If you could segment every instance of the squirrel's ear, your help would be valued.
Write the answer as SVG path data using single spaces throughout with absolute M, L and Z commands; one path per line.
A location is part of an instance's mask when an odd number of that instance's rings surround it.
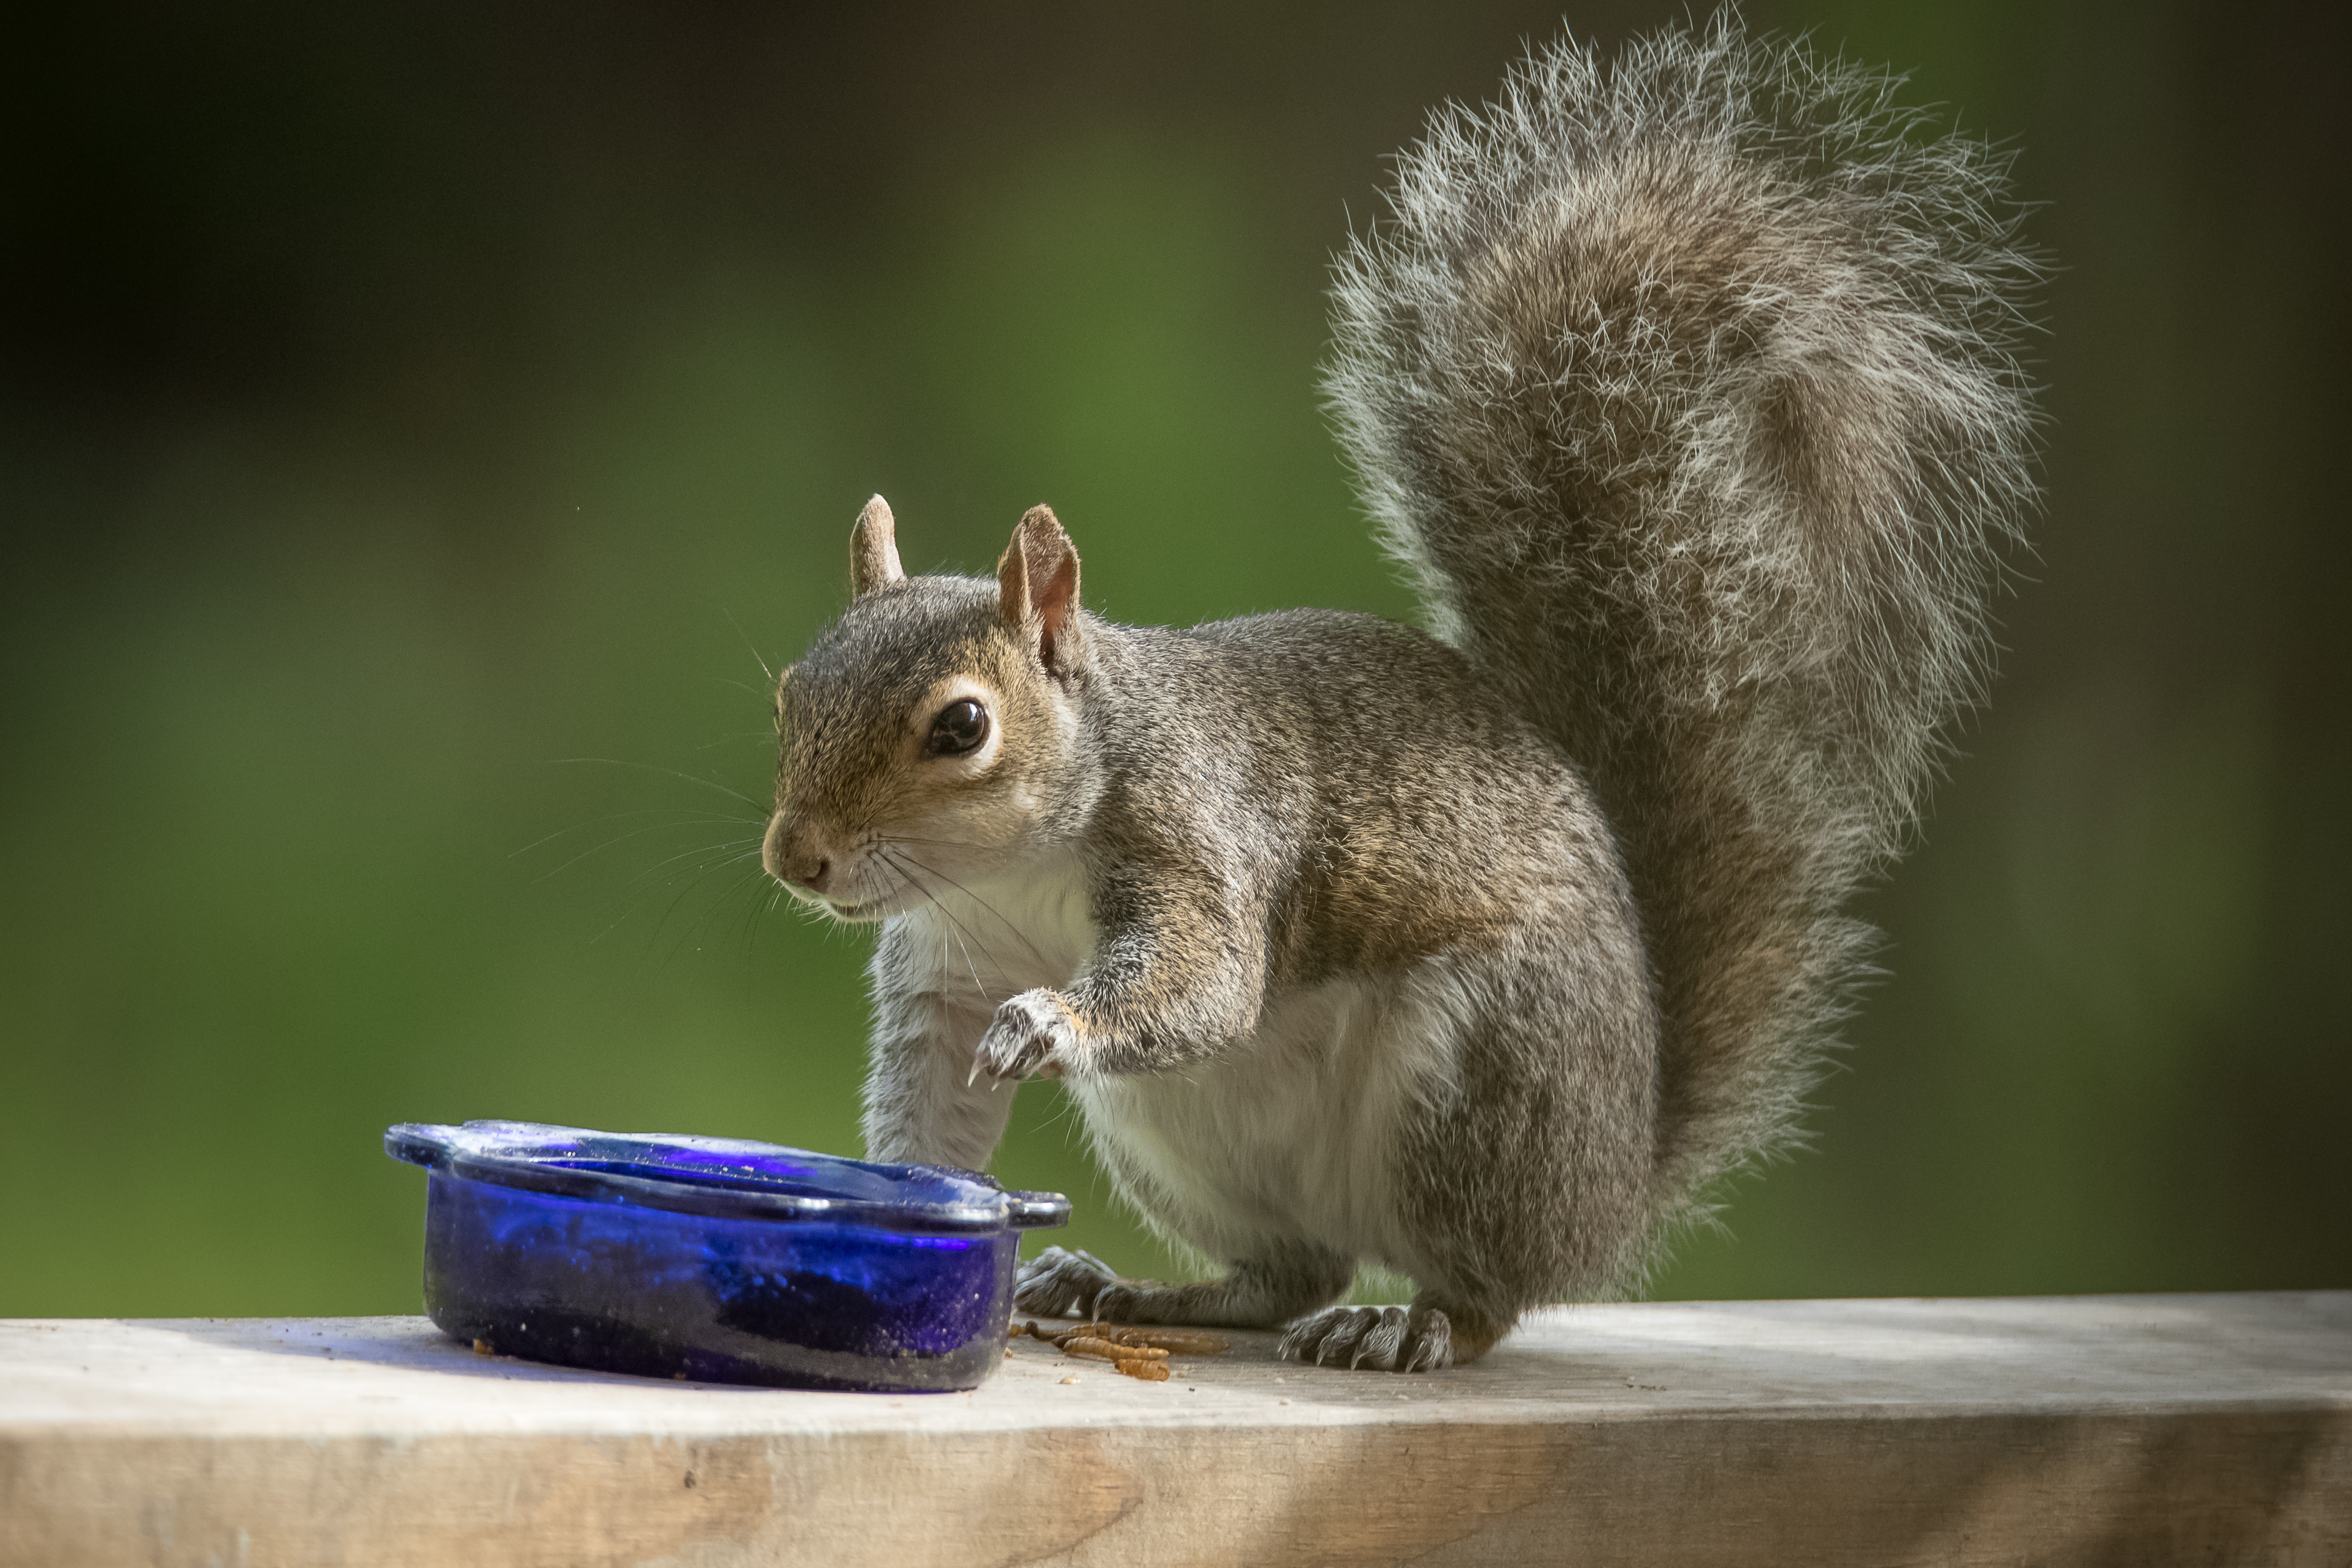
M 1069 669 L 1078 654 L 1078 557 L 1069 538 L 1047 506 L 1038 505 L 1024 515 L 998 566 L 1002 620 L 1007 627 L 1027 630 L 1035 640 L 1040 659 L 1049 672 L 1060 675 Z
M 904 581 L 905 576 L 895 543 L 895 522 L 890 509 L 884 498 L 877 494 L 862 508 L 852 533 L 853 595 L 862 598 L 872 591 Z

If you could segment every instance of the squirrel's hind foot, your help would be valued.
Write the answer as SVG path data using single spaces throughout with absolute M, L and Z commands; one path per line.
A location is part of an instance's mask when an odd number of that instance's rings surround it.
M 1285 1333 L 1276 1353 L 1284 1358 L 1337 1368 L 1410 1372 L 1442 1370 L 1455 1364 L 1451 1321 L 1443 1311 L 1431 1310 L 1416 1314 L 1402 1306 L 1330 1307 L 1291 1323 Z
M 1440 1370 L 1475 1361 L 1501 1336 L 1502 1328 L 1487 1326 L 1475 1313 L 1451 1312 L 1423 1297 L 1410 1306 L 1334 1306 L 1289 1323 L 1276 1350 L 1281 1357 L 1328 1367 L 1411 1373 Z

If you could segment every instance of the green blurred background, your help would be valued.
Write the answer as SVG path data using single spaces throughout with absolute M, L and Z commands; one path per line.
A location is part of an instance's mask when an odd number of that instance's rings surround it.
M 866 939 L 772 909 L 749 860 L 772 765 L 762 684 L 844 601 L 846 528 L 869 492 L 891 497 L 910 568 L 984 569 L 1024 506 L 1050 499 L 1085 549 L 1089 602 L 1121 620 L 1184 622 L 1304 602 L 1411 613 L 1363 531 L 1315 402 L 1326 262 L 1431 104 L 1487 94 L 1521 43 L 1559 25 L 1542 5 L 641 6 L 561 4 L 62 9 L 8 53 L 0 484 L 0 1315 L 415 1312 L 424 1184 L 379 1153 L 387 1122 L 494 1116 L 745 1135 L 854 1150 Z M 2005 620 L 2003 673 L 1911 862 L 1866 904 L 1890 933 L 1889 967 L 1814 1117 L 1815 1147 L 1738 1191 L 1725 1235 L 1694 1239 L 1658 1284 L 1664 1295 L 1963 1293 L 2352 1286 L 2346 1033 L 2347 684 L 2341 440 L 2347 353 L 2340 10 L 2003 4 L 1753 5 L 1750 19 L 1912 73 L 1912 95 L 2014 144 L 2034 235 L 2063 265 L 2047 292 L 2048 519 Z M 1136 1270 L 1169 1265 L 1108 1197 L 1056 1088 L 1024 1089 L 998 1174 L 1077 1198 L 1076 1240 Z M 1679 8 L 1612 2 L 1569 17 L 1607 46 Z

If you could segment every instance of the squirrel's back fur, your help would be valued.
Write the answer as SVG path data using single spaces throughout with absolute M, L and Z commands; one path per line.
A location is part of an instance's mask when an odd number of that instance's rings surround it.
M 1391 223 L 1356 239 L 1338 267 L 1336 355 L 1326 386 L 1370 510 L 1422 591 L 1432 622 L 1581 767 L 1617 833 L 1643 921 L 1664 1021 L 1655 1208 L 1687 1218 L 1710 1183 L 1786 1138 L 1872 937 L 1840 904 L 1903 846 L 1935 766 L 1941 730 L 1979 692 L 1990 663 L 1987 606 L 2005 546 L 2032 507 L 2033 411 L 2013 351 L 2034 263 L 2017 247 L 2002 158 L 1977 141 L 1924 134 L 1919 115 L 1892 106 L 1890 78 L 1748 37 L 1727 12 L 1703 31 L 1671 30 L 1631 45 L 1609 66 L 1566 41 L 1534 53 L 1485 110 L 1446 110 L 1400 162 Z

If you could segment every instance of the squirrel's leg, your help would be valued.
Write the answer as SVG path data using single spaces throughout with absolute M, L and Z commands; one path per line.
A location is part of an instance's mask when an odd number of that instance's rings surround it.
M 866 1158 L 877 1161 L 940 1164 L 977 1170 L 985 1168 L 1004 1132 L 1015 1095 L 1014 1085 L 987 1080 L 970 1082 L 971 1049 L 989 1023 L 990 1012 L 929 998 L 882 1007 L 871 1044 L 863 1122 Z
M 1656 1112 L 1658 1024 L 1637 945 L 1592 940 L 1608 924 L 1570 909 L 1567 917 L 1529 918 L 1493 948 L 1449 954 L 1445 969 L 1456 1004 L 1427 1022 L 1448 1032 L 1453 1090 L 1415 1103 L 1395 1125 L 1387 1155 L 1397 1197 L 1392 1220 L 1407 1251 L 1393 1260 L 1423 1286 L 1411 1307 L 1337 1307 L 1300 1319 L 1285 1333 L 1280 1354 L 1313 1364 L 1396 1371 L 1434 1370 L 1472 1361 L 1492 1347 L 1532 1305 L 1610 1294 L 1637 1258 L 1647 1220 Z
M 1237 901 L 1234 890 L 1206 870 L 1188 879 L 1129 867 L 1109 877 L 1118 892 L 1099 894 L 1093 912 L 1099 934 L 1085 971 L 1064 990 L 1033 989 L 1003 1002 L 974 1051 L 972 1071 L 1003 1079 L 1078 1072 L 1157 1072 L 1213 1058 L 1255 1028 L 1264 998 L 1265 956 L 1262 917 Z
M 1346 1290 L 1354 1273 L 1354 1260 L 1308 1242 L 1269 1245 L 1217 1281 L 1170 1287 L 1152 1281 L 1122 1281 L 1091 1254 L 1052 1247 L 1021 1268 L 1014 1302 L 1021 1311 L 1056 1317 L 1075 1311 L 1100 1320 L 1177 1325 L 1271 1328 L 1327 1303 Z
M 903 930 L 887 926 L 870 971 L 876 1018 L 871 1040 L 863 1124 L 866 1156 L 877 1161 L 945 1164 L 970 1169 L 984 1169 L 1002 1137 L 1016 1093 L 1013 1086 L 984 1078 L 972 1082 L 973 1047 L 989 1027 L 993 1007 L 989 997 L 956 988 L 920 941 Z

